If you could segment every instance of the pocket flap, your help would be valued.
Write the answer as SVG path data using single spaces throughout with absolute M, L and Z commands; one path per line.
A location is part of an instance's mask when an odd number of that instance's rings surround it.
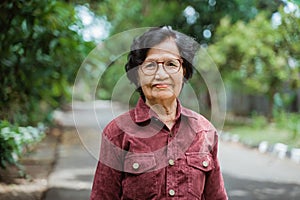
M 214 167 L 214 163 L 211 155 L 210 154 L 206 154 L 200 153 L 196 152 L 198 153 L 186 153 L 187 161 L 187 163 L 188 165 L 201 170 L 207 172 L 213 169 Z
M 156 164 L 155 157 L 153 153 L 130 153 L 125 157 L 124 166 L 124 171 L 129 173 L 138 174 L 143 173 L 152 169 L 155 168 Z

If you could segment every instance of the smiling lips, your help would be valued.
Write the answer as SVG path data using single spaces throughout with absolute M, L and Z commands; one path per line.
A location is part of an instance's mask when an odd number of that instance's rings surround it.
M 169 86 L 169 84 L 166 84 L 162 83 L 160 84 L 154 84 L 153 87 L 160 88 L 161 89 L 170 87 Z

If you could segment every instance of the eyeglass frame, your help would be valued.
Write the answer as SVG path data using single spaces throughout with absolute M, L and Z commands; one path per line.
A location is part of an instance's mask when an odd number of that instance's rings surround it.
M 148 76 L 152 76 L 152 75 L 156 74 L 159 68 L 159 64 L 162 64 L 162 66 L 165 72 L 169 74 L 174 74 L 178 72 L 179 72 L 182 67 L 183 61 L 181 58 L 177 58 L 175 59 L 171 59 L 164 61 L 159 61 L 151 60 L 145 62 L 148 62 L 152 62 L 156 63 L 157 68 L 156 69 L 152 74 L 148 74 L 143 71 L 142 67 L 145 61 L 140 65 L 139 66 L 140 70 L 146 75 Z M 171 73 L 167 71 L 164 64 L 166 64 L 164 63 L 171 60 L 175 60 L 179 61 L 180 65 L 178 68 L 179 69 L 175 72 Z

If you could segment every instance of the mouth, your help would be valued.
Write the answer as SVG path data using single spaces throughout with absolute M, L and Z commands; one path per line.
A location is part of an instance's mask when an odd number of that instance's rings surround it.
M 169 84 L 164 83 L 160 83 L 158 84 L 153 84 L 152 86 L 156 88 L 162 89 L 167 88 L 171 85 Z

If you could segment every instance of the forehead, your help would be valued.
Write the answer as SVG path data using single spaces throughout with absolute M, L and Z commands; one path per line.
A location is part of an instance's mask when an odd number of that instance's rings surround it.
M 180 58 L 180 54 L 176 43 L 174 39 L 172 38 L 167 38 L 167 39 L 158 44 L 154 46 L 148 51 L 147 55 L 147 59 L 157 59 L 166 57 L 167 58 Z

